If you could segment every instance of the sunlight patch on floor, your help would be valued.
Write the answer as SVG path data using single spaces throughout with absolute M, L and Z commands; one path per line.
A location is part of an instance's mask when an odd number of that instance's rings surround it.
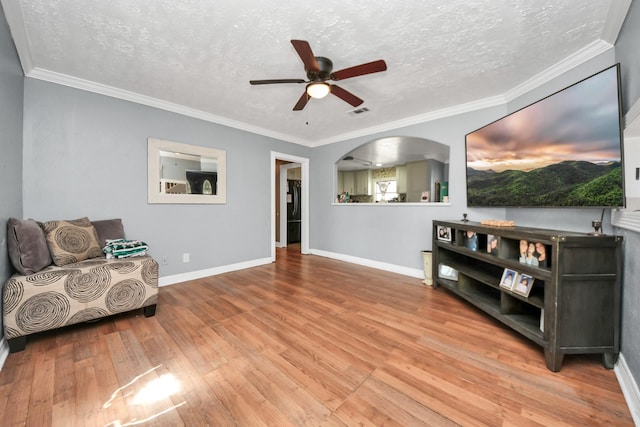
M 144 385 L 141 384 L 145 376 L 158 369 L 161 365 L 159 365 L 139 375 L 134 378 L 128 383 L 114 391 L 108 401 L 103 404 L 104 409 L 109 408 L 121 392 L 123 397 L 132 395 L 126 391 L 127 388 L 136 385 L 141 387 L 131 399 L 129 404 L 134 405 L 149 405 L 167 398 L 181 391 L 181 384 L 174 374 L 170 373 L 163 374 L 150 380 Z M 120 427 L 137 425 L 142 424 L 169 412 L 187 403 L 183 402 L 172 406 L 143 419 L 136 419 L 126 422 L 115 420 L 106 426 Z

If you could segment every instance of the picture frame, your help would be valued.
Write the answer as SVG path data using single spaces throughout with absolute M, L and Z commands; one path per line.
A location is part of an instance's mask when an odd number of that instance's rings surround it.
M 534 283 L 535 279 L 531 276 L 527 274 L 520 274 L 517 281 L 514 281 L 514 284 L 511 290 L 515 293 L 523 296 L 528 297 L 530 293 Z
M 443 241 L 451 242 L 452 240 L 452 234 L 451 227 L 441 226 L 437 225 L 437 236 L 438 240 Z
M 487 237 L 487 253 L 493 256 L 499 256 L 499 247 L 498 242 L 499 244 L 498 236 L 492 234 L 488 234 Z
M 549 266 L 549 254 L 550 250 L 547 247 L 543 242 L 534 242 L 535 250 L 535 255 L 538 260 L 539 267 L 548 268 Z
M 477 233 L 470 230 L 466 230 L 464 234 L 464 244 L 466 248 L 471 250 L 473 251 L 477 251 L 478 249 L 479 243 Z
M 503 272 L 503 274 L 500 281 L 500 287 L 511 290 L 516 282 L 518 277 L 518 273 L 514 270 L 508 269 L 510 268 L 505 268 Z
M 438 269 L 438 277 L 450 280 L 457 281 L 458 279 L 458 271 L 451 267 L 444 264 L 439 264 Z

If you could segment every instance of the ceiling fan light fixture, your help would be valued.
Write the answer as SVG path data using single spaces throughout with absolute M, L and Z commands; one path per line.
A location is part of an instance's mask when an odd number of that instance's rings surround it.
M 307 93 L 310 97 L 318 99 L 325 97 L 330 91 L 330 87 L 327 83 L 321 82 L 315 82 L 307 85 L 306 90 Z

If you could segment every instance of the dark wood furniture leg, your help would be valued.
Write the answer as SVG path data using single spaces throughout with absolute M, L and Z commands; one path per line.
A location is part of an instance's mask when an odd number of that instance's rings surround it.
M 8 339 L 9 348 L 9 352 L 12 353 L 18 352 L 24 350 L 26 345 L 26 336 L 20 336 L 22 337 L 11 338 L 13 339 Z
M 151 317 L 155 315 L 156 308 L 156 304 L 152 304 L 154 305 L 147 306 L 143 308 L 145 317 Z
M 545 349 L 544 352 L 546 364 L 547 368 L 553 372 L 559 372 L 562 366 L 564 355 L 563 353 L 554 353 L 547 349 Z
M 618 359 L 619 355 L 619 353 L 615 352 L 607 352 L 603 353 L 603 364 L 605 368 L 609 369 L 613 369 Z

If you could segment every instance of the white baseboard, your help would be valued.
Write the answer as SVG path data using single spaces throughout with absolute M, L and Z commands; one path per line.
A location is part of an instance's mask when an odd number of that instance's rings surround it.
M 272 262 L 272 258 L 263 258 L 239 263 L 206 269 L 184 273 L 162 277 L 159 278 L 159 285 L 160 287 L 197 279 L 205 277 L 211 276 L 258 266 L 268 264 Z
M 233 264 L 207 269 L 161 277 L 159 279 L 159 287 L 167 286 L 187 281 L 220 274 L 268 264 L 272 262 L 271 258 L 263 258 L 254 260 Z M 310 253 L 314 255 L 330 258 L 352 263 L 400 274 L 420 279 L 424 279 L 424 274 L 423 270 L 415 269 L 371 260 L 342 254 L 319 250 L 311 249 Z
M 615 373 L 630 411 L 633 419 L 636 426 L 640 426 L 640 391 L 636 382 L 627 364 L 623 354 L 620 354 L 618 361 L 614 368 Z
M 314 255 L 330 258 L 356 264 L 378 269 L 400 274 L 420 279 L 424 279 L 424 271 L 420 269 L 416 269 L 400 266 L 393 264 L 381 262 L 363 258 L 320 250 L 315 249 L 311 249 L 310 253 Z
M 8 343 L 4 337 L 3 337 L 0 342 L 0 371 L 1 371 L 8 356 L 9 352 L 9 348 Z

